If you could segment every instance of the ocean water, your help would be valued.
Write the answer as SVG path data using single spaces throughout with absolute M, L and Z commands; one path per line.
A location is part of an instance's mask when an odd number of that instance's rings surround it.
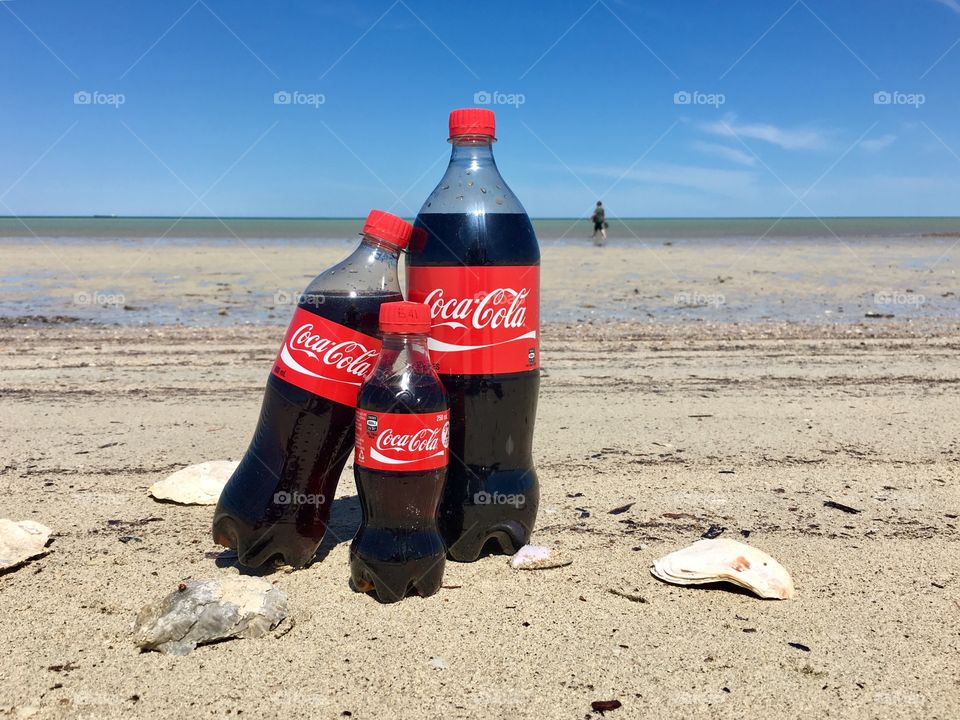
M 321 240 L 343 240 L 355 237 L 362 225 L 361 218 L 187 218 L 139 217 L 135 218 L 63 217 L 0 217 L 0 238 L 29 239 L 33 237 L 59 241 L 101 239 L 112 240 L 160 239 L 172 243 L 188 240 Z M 707 240 L 754 241 L 758 238 L 774 240 L 815 239 L 901 238 L 939 236 L 960 237 L 960 217 L 875 218 L 641 218 L 610 218 L 608 231 L 610 242 L 625 243 L 703 239 Z M 551 218 L 533 220 L 540 242 L 582 242 L 590 237 L 593 225 L 586 219 Z

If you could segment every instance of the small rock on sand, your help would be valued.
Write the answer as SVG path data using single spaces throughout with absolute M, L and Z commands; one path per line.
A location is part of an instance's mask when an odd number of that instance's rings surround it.
M 0 571 L 16 566 L 31 558 L 47 552 L 46 546 L 51 532 L 50 528 L 32 520 L 24 520 L 16 522 L 8 519 L 0 519 Z
M 525 545 L 511 558 L 510 564 L 513 569 L 535 570 L 561 567 L 572 564 L 572 558 L 562 552 L 546 547 L 534 545 Z
M 135 644 L 143 650 L 155 650 L 174 655 L 186 655 L 200 645 L 232 638 L 260 638 L 279 625 L 287 616 L 287 595 L 264 579 L 240 576 L 217 579 L 189 580 L 180 584 L 179 588 L 158 602 L 143 606 L 136 620 L 134 630 Z
M 186 467 L 155 483 L 149 488 L 149 492 L 154 498 L 182 504 L 213 505 L 217 503 L 224 486 L 238 465 L 238 461 L 221 461 L 204 462 Z

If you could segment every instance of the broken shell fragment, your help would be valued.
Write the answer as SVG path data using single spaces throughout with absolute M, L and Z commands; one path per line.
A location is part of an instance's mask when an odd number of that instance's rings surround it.
M 525 545 L 510 559 L 510 566 L 515 569 L 533 570 L 563 567 L 572 563 L 572 558 L 560 552 L 546 547 L 534 545 Z
M 242 576 L 216 579 L 184 581 L 177 589 L 158 602 L 145 605 L 138 614 L 134 628 L 135 644 L 143 650 L 155 650 L 174 655 L 186 655 L 198 646 L 231 638 L 260 638 L 280 624 L 287 616 L 287 595 L 264 579 Z
M 16 566 L 31 558 L 47 552 L 46 546 L 51 532 L 50 528 L 32 520 L 24 520 L 17 522 L 7 519 L 0 519 L 0 571 Z
M 212 505 L 216 504 L 224 486 L 238 465 L 237 461 L 221 461 L 204 462 L 186 467 L 155 483 L 149 488 L 149 492 L 155 499 L 170 501 L 181 504 Z
M 793 581 L 786 569 L 772 557 L 755 548 L 731 539 L 707 539 L 698 541 L 686 548 L 673 552 L 654 562 L 650 569 L 655 577 L 665 582 L 680 585 L 693 585 L 717 582 L 730 582 L 749 590 L 762 598 L 775 599 L 790 599 L 794 593 Z

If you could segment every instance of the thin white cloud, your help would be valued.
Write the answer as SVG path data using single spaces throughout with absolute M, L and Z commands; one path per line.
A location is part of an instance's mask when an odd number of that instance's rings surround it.
M 733 116 L 723 120 L 705 124 L 701 126 L 703 130 L 711 134 L 723 137 L 753 139 L 763 141 L 780 147 L 787 150 L 815 150 L 824 148 L 827 144 L 826 139 L 822 134 L 814 130 L 794 129 L 781 128 L 771 124 L 738 124 Z
M 934 0 L 937 2 L 951 9 L 956 13 L 960 14 L 960 0 Z
M 614 166 L 583 166 L 575 168 L 575 172 L 588 176 L 595 176 L 632 182 L 645 185 L 681 187 L 729 197 L 739 197 L 750 194 L 756 189 L 757 172 L 742 170 L 729 170 L 668 163 L 658 163 L 642 168 L 626 169 Z
M 877 152 L 884 149 L 892 144 L 897 139 L 896 135 L 890 134 L 886 134 L 878 137 L 866 139 L 860 142 L 861 149 L 870 152 Z
M 696 150 L 728 160 L 735 163 L 750 167 L 755 166 L 757 161 L 756 157 L 741 149 L 715 143 L 711 143 L 702 141 L 696 141 L 693 146 Z

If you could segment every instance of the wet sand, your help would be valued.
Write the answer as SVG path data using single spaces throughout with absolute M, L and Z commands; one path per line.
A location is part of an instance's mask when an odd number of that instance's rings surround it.
M 960 321 L 960 240 L 955 238 L 863 239 L 699 239 L 660 241 L 616 241 L 600 249 L 580 240 L 543 243 L 542 313 L 545 321 L 562 322 L 597 320 L 727 323 L 775 320 L 831 324 L 863 321 L 867 313 L 904 319 L 942 317 Z M 0 317 L 64 317 L 110 324 L 183 324 L 193 326 L 227 326 L 239 323 L 284 324 L 298 295 L 316 272 L 345 256 L 356 241 L 126 240 L 21 241 L 0 238 Z
M 240 457 L 253 430 L 263 386 L 289 308 L 277 308 L 272 324 L 186 327 L 88 324 L 9 320 L 0 326 L 0 516 L 40 520 L 56 532 L 50 553 L 0 577 L 0 710 L 13 717 L 345 717 L 593 717 L 591 701 L 617 699 L 623 704 L 608 717 L 757 717 L 952 718 L 960 715 L 960 491 L 960 362 L 960 324 L 954 316 L 864 319 L 841 323 L 738 322 L 706 314 L 685 323 L 656 310 L 629 323 L 595 317 L 544 324 L 543 381 L 535 447 L 543 495 L 535 540 L 574 555 L 569 567 L 536 572 L 512 571 L 502 556 L 448 566 L 440 594 L 386 606 L 348 589 L 347 550 L 360 516 L 350 466 L 342 478 L 322 559 L 306 570 L 268 575 L 289 595 L 291 619 L 269 637 L 205 646 L 182 658 L 140 652 L 131 644 L 130 627 L 139 607 L 175 589 L 180 580 L 238 573 L 209 538 L 210 508 L 158 504 L 145 494 L 149 484 L 187 463 Z M 650 561 L 699 538 L 711 524 L 772 554 L 793 573 L 798 595 L 788 602 L 763 601 L 734 591 L 666 586 L 648 575 Z M 151 272 L 203 278 L 179 281 L 216 315 L 247 288 L 261 273 L 249 257 L 199 248 L 166 249 Z M 582 286 L 567 288 L 576 259 L 599 257 L 583 247 L 544 252 L 544 303 L 594 298 L 595 309 L 616 306 L 627 270 L 588 268 Z M 146 306 L 169 293 L 136 273 L 120 278 L 129 256 L 86 248 L 70 262 L 83 283 L 129 289 L 131 305 Z M 924 287 L 905 269 L 879 279 L 930 296 L 953 290 L 956 264 L 944 262 Z M 272 265 L 280 288 L 303 285 L 303 256 L 278 247 Z M 639 298 L 674 295 L 668 285 L 647 286 L 659 274 L 639 249 L 632 256 Z M 868 280 L 841 263 L 831 301 L 875 292 Z M 694 284 L 716 276 L 715 256 L 698 261 L 691 249 L 682 264 Z M 5 273 L 28 275 L 31 261 L 4 249 Z M 760 296 L 746 269 L 732 280 Z M 823 505 L 828 499 L 858 509 L 853 515 Z

